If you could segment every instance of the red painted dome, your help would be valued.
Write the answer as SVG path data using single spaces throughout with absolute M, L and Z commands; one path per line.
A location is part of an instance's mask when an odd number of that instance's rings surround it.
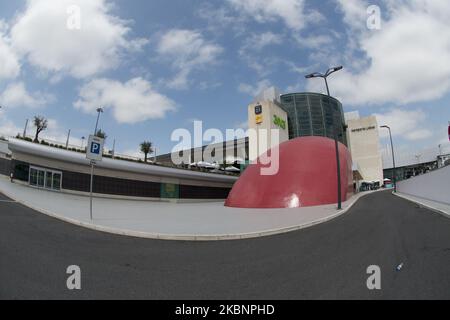
M 261 155 L 256 162 L 248 166 L 233 187 L 226 201 L 224 206 L 247 208 L 286 208 L 312 206 L 337 203 L 337 179 L 335 141 L 329 138 L 314 136 L 296 138 L 279 144 L 279 158 L 278 173 L 271 175 L 261 175 L 261 169 L 268 168 L 271 164 L 261 165 Z M 341 200 L 344 201 L 353 193 L 352 162 L 350 154 L 345 144 L 339 143 L 341 182 Z

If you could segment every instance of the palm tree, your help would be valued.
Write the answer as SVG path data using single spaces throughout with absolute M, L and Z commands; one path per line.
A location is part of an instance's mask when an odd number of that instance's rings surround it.
M 143 141 L 140 145 L 140 151 L 144 153 L 145 157 L 144 161 L 147 162 L 147 156 L 148 154 L 153 152 L 154 151 L 152 147 L 152 142 L 148 141 Z
M 34 124 L 36 128 L 36 133 L 33 142 L 39 142 L 38 139 L 39 133 L 46 129 L 47 129 L 48 121 L 42 116 L 35 116 L 34 119 Z
M 100 138 L 102 138 L 106 140 L 107 136 L 105 132 L 100 129 L 98 129 L 95 135 L 96 136 Z

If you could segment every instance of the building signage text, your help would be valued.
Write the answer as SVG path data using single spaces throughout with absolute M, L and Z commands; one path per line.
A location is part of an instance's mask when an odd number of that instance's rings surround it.
M 364 131 L 373 130 L 377 127 L 375 126 L 368 126 L 370 127 L 356 128 L 351 130 L 351 132 L 360 132 Z

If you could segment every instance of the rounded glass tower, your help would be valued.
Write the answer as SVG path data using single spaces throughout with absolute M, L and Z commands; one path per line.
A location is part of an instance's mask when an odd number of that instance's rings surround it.
M 289 93 L 280 96 L 282 108 L 286 111 L 288 119 L 289 139 L 304 136 L 322 136 L 334 139 L 335 133 L 340 142 L 347 146 L 347 140 L 345 132 L 345 120 L 342 105 L 337 99 L 318 93 Z

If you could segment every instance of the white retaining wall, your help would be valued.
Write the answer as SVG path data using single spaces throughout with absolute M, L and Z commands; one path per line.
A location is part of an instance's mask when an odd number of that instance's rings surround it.
M 417 176 L 397 183 L 397 188 L 398 192 L 415 196 L 430 200 L 436 201 L 447 204 L 450 204 L 450 166 L 447 166 L 428 173 Z

